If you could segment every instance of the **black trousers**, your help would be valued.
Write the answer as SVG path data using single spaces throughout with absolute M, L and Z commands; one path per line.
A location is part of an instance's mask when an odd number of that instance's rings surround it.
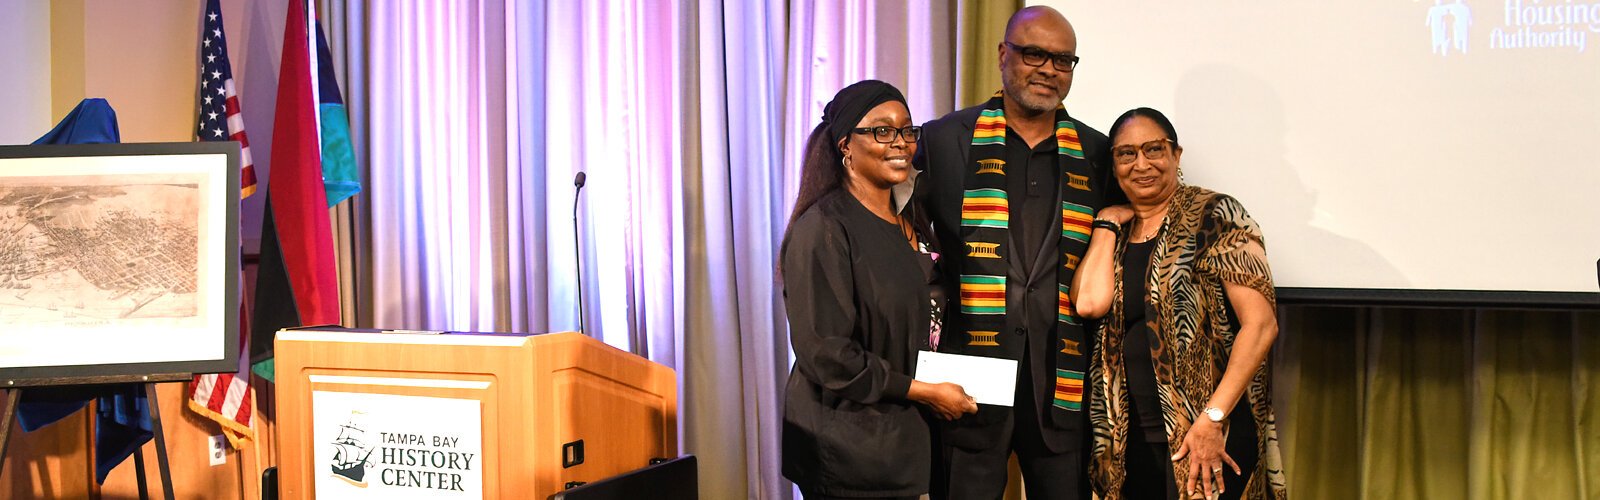
M 1174 476 L 1170 449 L 1164 440 L 1147 440 L 1139 428 L 1130 429 L 1125 458 L 1126 478 L 1122 489 L 1124 497 L 1130 500 L 1179 500 L 1183 485 L 1178 485 Z M 1254 422 L 1247 411 L 1241 412 L 1236 411 L 1230 419 L 1233 423 L 1225 443 L 1225 450 L 1245 474 L 1239 475 L 1224 463 L 1222 500 L 1235 500 L 1241 498 L 1250 475 L 1257 465 L 1258 457 Z
M 1089 499 L 1087 477 L 1087 437 L 1081 445 L 1061 453 L 1051 452 L 1040 432 L 1038 406 L 1033 400 L 1029 363 L 1025 359 L 1017 384 L 1017 397 L 1009 417 L 996 424 L 1001 426 L 1000 445 L 978 450 L 968 450 L 953 446 L 941 446 L 944 460 L 936 460 L 936 468 L 944 467 L 934 476 L 933 499 L 980 500 L 999 499 L 1003 496 L 1009 477 L 1008 465 L 1011 454 L 1016 453 L 1022 474 L 1026 498 L 1033 500 L 1085 500 Z
M 946 463 L 949 467 L 942 491 L 952 500 L 984 499 L 1001 499 L 1008 480 L 1008 463 L 1011 453 L 1016 453 L 1024 481 L 1024 490 L 1028 499 L 1056 499 L 1075 500 L 1087 498 L 1086 467 L 1085 455 L 1082 450 L 1076 449 L 1062 453 L 1053 453 L 1044 446 L 1037 425 L 1030 416 L 1032 412 L 1013 412 L 1014 417 L 1001 423 L 1005 427 L 1004 434 L 1010 445 L 989 447 L 981 450 L 968 450 L 957 447 L 945 447 Z

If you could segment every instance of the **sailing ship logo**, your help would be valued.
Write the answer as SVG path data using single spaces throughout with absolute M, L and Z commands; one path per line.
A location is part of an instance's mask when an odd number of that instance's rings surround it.
M 350 418 L 340 428 L 338 435 L 332 443 L 335 451 L 330 464 L 333 475 L 355 486 L 364 488 L 368 486 L 364 478 L 368 466 L 372 465 L 369 459 L 375 448 L 365 442 L 366 433 L 360 420 L 366 413 L 352 410 Z

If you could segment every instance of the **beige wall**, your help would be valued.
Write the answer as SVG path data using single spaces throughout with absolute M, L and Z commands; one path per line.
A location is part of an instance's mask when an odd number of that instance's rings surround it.
M 163 142 L 192 140 L 198 68 L 199 23 L 203 0 L 5 0 L 6 15 L 0 16 L 0 60 L 6 61 L 6 71 L 0 73 L 0 144 L 27 143 L 41 135 L 85 97 L 104 97 L 117 110 L 123 142 Z M 223 10 L 232 47 L 236 84 L 246 115 L 247 129 L 259 130 L 259 143 L 270 137 L 271 105 L 284 9 L 282 0 L 259 1 L 223 0 Z M 262 113 L 252 113 L 249 102 L 260 93 L 266 100 Z
M 84 97 L 105 97 L 117 112 L 123 142 L 180 142 L 192 140 L 195 117 L 202 0 L 3 0 L 6 12 L 0 19 L 0 59 L 7 67 L 0 75 L 0 143 L 28 142 L 40 136 Z M 111 473 L 103 487 L 94 485 L 87 412 L 83 412 L 31 434 L 13 430 L 0 479 L 0 498 L 133 498 L 138 494 L 133 460 L 127 460 Z M 276 462 L 268 433 L 241 451 L 229 451 L 225 465 L 210 466 L 207 454 L 208 436 L 220 433 L 218 426 L 185 408 L 186 383 L 167 383 L 157 388 L 177 498 L 257 498 L 260 470 Z M 236 83 L 260 177 L 265 181 L 276 76 L 287 0 L 222 0 Z M 258 233 L 262 195 L 247 200 L 244 218 L 247 233 Z M 155 496 L 160 494 L 153 443 L 145 447 L 148 477 Z M 272 428 L 258 413 L 257 430 Z M 257 396 L 265 404 L 272 396 Z
M 0 144 L 27 144 L 47 131 L 52 124 L 50 111 L 50 6 L 47 0 L 9 0 L 4 4 L 5 14 L 0 16 L 0 61 L 5 61 L 6 69 L 0 72 L 0 114 Z
M 84 48 L 82 55 L 83 97 L 104 97 L 117 108 L 123 142 L 189 141 L 193 139 L 193 122 L 196 118 L 199 24 L 203 3 L 198 0 L 87 0 L 82 13 Z
M 199 0 L 58 0 L 52 4 L 51 37 L 55 47 L 52 51 L 52 115 L 57 119 L 86 97 L 105 97 L 116 111 L 123 142 L 167 142 L 192 140 L 195 108 L 200 13 L 203 3 Z

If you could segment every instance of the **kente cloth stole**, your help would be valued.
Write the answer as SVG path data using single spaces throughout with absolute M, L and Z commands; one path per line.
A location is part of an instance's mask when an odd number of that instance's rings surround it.
M 1009 169 L 1005 162 L 1006 124 L 1001 94 L 997 93 L 985 105 L 976 123 L 970 150 L 974 163 L 964 175 L 961 230 L 967 253 L 964 273 L 959 278 L 959 312 L 967 329 L 968 339 L 948 339 L 954 342 L 967 340 L 968 352 L 981 355 L 984 347 L 999 348 L 1001 340 L 1021 342 L 1025 339 L 1001 338 L 1005 323 L 1008 266 L 1009 212 L 1006 176 Z M 1055 133 L 1061 169 L 1061 236 L 1058 249 L 1061 265 L 1057 268 L 1058 300 L 1056 339 L 1056 385 L 1053 406 L 1056 411 L 1083 412 L 1084 376 L 1088 360 L 1080 347 L 1084 345 L 1085 329 L 1073 312 L 1068 293 L 1076 267 L 1088 244 L 1094 212 L 1090 205 L 1093 193 L 1088 183 L 1089 169 L 1074 121 L 1069 118 L 1062 106 L 1055 110 L 1057 125 Z

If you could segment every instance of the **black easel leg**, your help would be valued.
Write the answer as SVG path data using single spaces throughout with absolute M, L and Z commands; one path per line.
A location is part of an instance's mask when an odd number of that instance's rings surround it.
M 8 440 L 15 418 L 17 407 L 20 401 L 21 389 L 8 389 L 7 404 L 3 419 L 3 423 L 0 423 L 0 472 L 3 472 L 5 452 L 8 447 Z
M 145 466 L 142 449 L 134 451 L 133 455 L 136 469 L 136 474 L 139 497 L 140 500 L 149 500 L 148 487 L 145 471 Z
M 146 396 L 150 411 L 150 416 L 157 448 L 158 467 L 160 472 L 164 493 L 163 497 L 167 500 L 174 500 L 173 484 L 169 464 L 163 429 L 160 416 L 156 387 L 156 383 L 150 383 L 145 385 Z

